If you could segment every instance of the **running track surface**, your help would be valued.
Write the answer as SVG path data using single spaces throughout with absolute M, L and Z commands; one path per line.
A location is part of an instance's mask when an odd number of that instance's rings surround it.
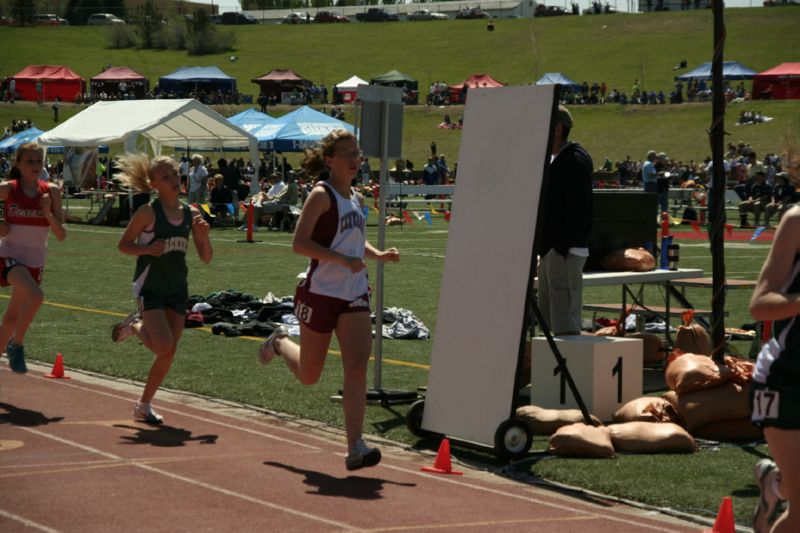
M 83 532 L 140 531 L 329 532 L 337 531 L 448 532 L 548 531 L 567 532 L 699 532 L 702 527 L 622 505 L 589 503 L 455 464 L 463 477 L 420 473 L 420 466 L 431 466 L 433 457 L 390 444 L 382 446 L 384 460 L 376 467 L 347 473 L 343 461 L 346 449 L 341 431 L 311 423 L 304 423 L 186 395 L 160 392 L 156 399 L 166 425 L 154 427 L 133 421 L 129 414 L 141 387 L 66 370 L 71 380 L 54 380 L 41 377 L 50 369 L 31 364 L 27 376 L 12 374 L 4 363 L 0 367 L 0 531 L 78 531 Z

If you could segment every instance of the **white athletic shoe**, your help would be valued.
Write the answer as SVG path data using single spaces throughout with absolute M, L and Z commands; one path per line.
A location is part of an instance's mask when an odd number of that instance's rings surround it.
M 259 350 L 259 359 L 262 365 L 266 365 L 279 354 L 275 351 L 274 343 L 277 339 L 289 336 L 288 330 L 284 325 L 279 325 L 261 344 Z
M 112 341 L 118 343 L 123 341 L 135 333 L 132 326 L 141 320 L 141 318 L 138 310 L 133 312 L 128 315 L 120 322 L 114 325 L 112 329 Z
M 143 421 L 149 424 L 159 425 L 163 423 L 163 418 L 156 412 L 152 408 L 151 404 L 137 401 L 136 400 L 134 408 L 134 418 L 137 420 Z
M 352 452 L 348 454 L 345 460 L 346 469 L 350 471 L 359 469 L 365 467 L 369 467 L 377 465 L 381 460 L 381 453 L 379 449 L 367 447 L 363 440 L 359 438 Z
M 775 485 L 780 479 L 780 472 L 776 464 L 772 461 L 768 459 L 762 459 L 756 464 L 754 472 L 760 489 L 760 496 L 753 514 L 753 529 L 755 533 L 765 533 L 769 531 L 781 513 L 781 505 L 783 501 L 775 491 Z

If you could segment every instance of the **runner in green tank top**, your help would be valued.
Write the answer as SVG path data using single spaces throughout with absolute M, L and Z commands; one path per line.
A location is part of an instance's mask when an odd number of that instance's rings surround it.
M 134 281 L 134 295 L 138 303 L 138 309 L 112 328 L 112 340 L 120 342 L 134 335 L 156 356 L 148 375 L 144 390 L 134 409 L 134 418 L 152 424 L 161 424 L 164 420 L 151 407 L 150 402 L 170 369 L 184 326 L 188 297 L 187 268 L 185 258 L 190 233 L 200 259 L 205 263 L 211 262 L 213 252 L 209 237 L 210 228 L 196 208 L 188 206 L 179 199 L 180 180 L 176 163 L 169 157 L 157 157 L 151 161 L 145 153 L 120 157 L 118 178 L 126 185 L 138 191 L 156 190 L 158 198 L 139 208 L 132 217 L 118 244 L 120 252 L 137 257 Z

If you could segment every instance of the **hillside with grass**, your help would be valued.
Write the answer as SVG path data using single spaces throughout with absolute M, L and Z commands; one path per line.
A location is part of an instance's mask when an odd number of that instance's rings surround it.
M 561 71 L 578 82 L 605 82 L 608 87 L 628 92 L 637 78 L 646 90 L 671 92 L 677 72 L 672 68 L 685 58 L 690 68 L 712 59 L 712 13 L 707 11 L 497 20 L 495 32 L 487 32 L 482 21 L 458 20 L 393 24 L 289 25 L 236 26 L 237 48 L 229 53 L 205 56 L 188 56 L 185 52 L 108 48 L 105 27 L 74 27 L 0 28 L 0 39 L 5 53 L 1 75 L 10 75 L 30 64 L 65 64 L 88 80 L 108 64 L 129 66 L 150 78 L 151 84 L 180 66 L 215 65 L 237 79 L 241 93 L 255 95 L 258 87 L 249 81 L 275 68 L 288 67 L 314 82 L 330 86 L 357 74 L 365 80 L 395 68 L 418 79 L 423 97 L 431 81 L 460 82 L 473 73 L 486 73 L 508 84 L 532 83 L 546 72 Z M 674 106 L 586 106 L 573 108 L 576 124 L 574 135 L 598 159 L 641 158 L 648 149 L 664 150 L 677 160 L 701 159 L 711 154 L 706 131 L 710 125 L 711 105 L 699 103 Z M 730 9 L 725 12 L 727 33 L 725 57 L 760 71 L 786 61 L 798 61 L 800 7 Z M 800 101 L 760 101 L 729 106 L 725 125 L 732 141 L 749 141 L 760 154 L 780 149 L 780 136 L 800 130 Z M 447 112 L 455 120 L 464 113 L 461 107 L 437 108 L 408 106 L 404 127 L 404 155 L 421 165 L 432 140 L 455 161 L 461 132 L 435 128 Z M 49 106 L 0 105 L 0 124 L 8 124 L 11 118 L 31 117 L 43 130 L 53 125 Z M 768 124 L 738 128 L 733 125 L 743 109 L 759 111 L 776 119 Z M 218 108 L 221 114 L 229 116 L 245 107 Z M 64 105 L 62 119 L 82 109 Z M 277 117 L 290 109 L 280 107 L 269 111 Z M 352 120 L 352 111 L 345 108 L 346 118 Z

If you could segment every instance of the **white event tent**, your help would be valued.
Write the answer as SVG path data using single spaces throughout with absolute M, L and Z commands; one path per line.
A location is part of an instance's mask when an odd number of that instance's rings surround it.
M 232 148 L 247 148 L 254 168 L 259 169 L 258 143 L 255 136 L 225 118 L 195 99 L 161 99 L 157 100 L 132 100 L 97 102 L 39 137 L 39 144 L 81 147 L 98 146 L 102 144 L 123 143 L 126 152 L 146 151 L 145 143 L 149 142 L 151 152 L 155 155 L 160 155 L 163 147 L 181 145 L 190 146 L 198 149 L 209 148 L 225 149 Z M 257 174 L 250 187 L 258 190 Z

